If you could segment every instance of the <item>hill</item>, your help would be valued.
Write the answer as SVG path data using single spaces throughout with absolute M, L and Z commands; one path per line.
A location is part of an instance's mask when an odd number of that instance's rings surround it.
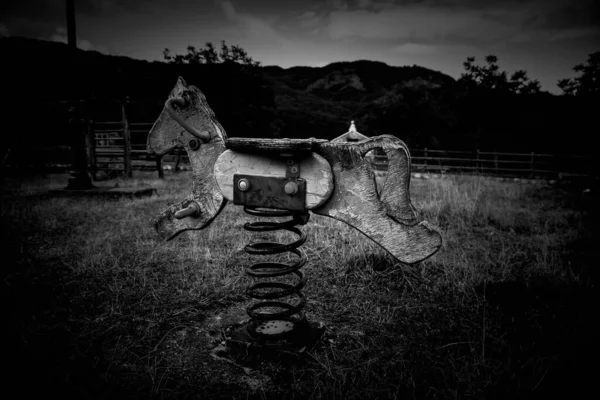
M 430 101 L 432 105 L 443 101 L 444 95 L 453 90 L 455 83 L 454 79 L 444 74 L 421 67 L 396 67 L 373 61 L 359 60 L 361 61 L 333 63 L 321 68 L 299 67 L 284 69 L 277 67 L 265 67 L 264 72 L 274 90 L 275 100 L 280 117 L 286 124 L 286 134 L 291 137 L 305 136 L 304 132 L 317 133 L 308 135 L 331 139 L 346 131 L 350 120 L 355 120 L 359 129 L 369 135 L 406 133 L 401 120 L 409 116 L 412 106 L 418 107 L 420 102 Z M 385 121 L 385 115 L 392 112 L 400 103 L 408 107 L 396 121 L 396 126 Z
M 6 94 L 2 100 L 2 109 L 6 114 L 4 128 L 38 142 L 63 142 L 64 108 L 57 102 L 74 98 L 88 100 L 90 118 L 101 120 L 118 118 L 119 102 L 127 96 L 131 100 L 128 109 L 132 120 L 142 122 L 154 121 L 178 75 L 201 89 L 230 136 L 263 137 L 315 137 L 331 139 L 347 131 L 350 120 L 355 120 L 358 130 L 370 136 L 393 133 L 413 147 L 522 151 L 575 152 L 585 143 L 585 121 L 593 114 L 590 105 L 547 93 L 525 96 L 508 95 L 491 97 L 467 95 L 453 78 L 440 72 L 417 66 L 390 66 L 380 62 L 364 60 L 334 63 L 321 67 L 296 67 L 284 69 L 276 66 L 266 66 L 250 72 L 221 65 L 180 65 L 146 61 L 79 50 L 72 55 L 65 44 L 13 37 L 0 39 L 0 51 L 6 71 L 0 79 Z M 560 142 L 560 136 L 569 131 L 570 142 Z

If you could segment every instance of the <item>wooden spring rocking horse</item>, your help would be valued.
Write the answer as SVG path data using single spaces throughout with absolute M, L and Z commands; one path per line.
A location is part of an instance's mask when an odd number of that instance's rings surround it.
M 288 222 L 258 222 L 246 224 L 244 228 L 251 231 L 273 231 L 282 229 L 295 233 L 300 239 L 288 244 L 265 242 L 249 244 L 245 249 L 248 253 L 260 255 L 290 252 L 297 256 L 295 263 L 257 263 L 247 269 L 247 273 L 256 278 L 270 278 L 293 274 L 298 278 L 295 285 L 273 281 L 257 283 L 247 288 L 246 295 L 259 301 L 246 309 L 251 320 L 227 340 L 229 346 L 247 353 L 253 349 L 262 354 L 268 351 L 299 355 L 314 345 L 323 330 L 322 324 L 309 323 L 303 311 L 307 299 L 300 291 L 308 281 L 300 268 L 306 263 L 306 255 L 298 247 L 304 243 L 306 236 L 297 226 L 308 223 L 310 212 L 340 220 L 358 230 L 402 263 L 413 264 L 431 256 L 441 247 L 440 230 L 428 222 L 420 220 L 410 200 L 410 153 L 405 144 L 395 136 L 383 135 L 358 143 L 331 142 L 317 139 L 268 139 L 228 138 L 199 88 L 189 85 L 180 76 L 148 137 L 148 152 L 162 155 L 177 147 L 186 149 L 193 171 L 193 184 L 191 193 L 186 199 L 167 208 L 155 220 L 155 228 L 163 238 L 169 241 L 185 230 L 198 230 L 208 227 L 229 200 L 243 207 L 248 214 L 265 217 L 292 217 Z M 373 149 L 382 149 L 388 157 L 388 171 L 383 187 L 378 193 L 374 172 L 365 155 Z M 297 304 L 282 302 L 286 297 L 298 297 Z

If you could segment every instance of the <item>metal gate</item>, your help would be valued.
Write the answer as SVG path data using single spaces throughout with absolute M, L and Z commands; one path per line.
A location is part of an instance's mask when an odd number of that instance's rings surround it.
M 95 171 L 104 171 L 109 175 L 122 173 L 127 177 L 131 177 L 131 156 L 130 141 L 128 137 L 128 130 L 125 122 L 98 122 L 90 121 L 90 126 L 92 133 L 94 152 L 92 169 Z

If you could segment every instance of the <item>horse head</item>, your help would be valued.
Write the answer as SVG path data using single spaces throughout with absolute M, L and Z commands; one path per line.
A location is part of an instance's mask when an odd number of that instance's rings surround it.
M 197 230 L 206 227 L 222 209 L 226 203 L 214 178 L 213 167 L 217 158 L 224 151 L 227 138 L 225 130 L 217 120 L 204 95 L 198 88 L 192 85 L 187 85 L 183 78 L 179 77 L 161 113 L 148 134 L 147 148 L 150 154 L 163 155 L 175 148 L 185 148 L 194 172 L 192 192 L 185 200 L 166 209 L 155 219 L 155 227 L 162 236 L 169 240 L 186 230 Z
M 225 142 L 227 138 L 225 131 L 217 120 L 204 95 L 198 88 L 192 85 L 187 85 L 183 78 L 179 77 L 175 86 L 171 92 L 160 115 L 149 132 L 147 145 L 148 151 L 152 154 L 162 155 L 177 147 L 190 148 L 196 148 L 201 142 L 210 143 Z

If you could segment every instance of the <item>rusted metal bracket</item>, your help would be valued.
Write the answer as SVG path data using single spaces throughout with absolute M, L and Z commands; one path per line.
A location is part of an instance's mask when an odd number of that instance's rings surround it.
M 299 178 L 297 179 L 285 177 L 268 177 L 253 175 L 234 174 L 233 179 L 234 193 L 233 200 L 234 204 L 256 207 L 270 208 L 297 211 L 301 211 L 305 209 L 306 186 L 306 180 Z
M 342 221 L 358 230 L 403 263 L 416 263 L 434 254 L 441 246 L 442 239 L 438 228 L 426 221 L 420 219 L 410 200 L 410 153 L 405 144 L 395 136 L 383 135 L 358 143 L 335 143 L 317 139 L 268 139 L 228 138 L 200 90 L 180 78 L 166 103 L 179 105 L 176 121 L 167 108 L 159 116 L 148 136 L 148 148 L 151 153 L 164 154 L 176 147 L 183 147 L 187 152 L 194 172 L 192 192 L 186 199 L 162 212 L 155 220 L 155 226 L 160 235 L 168 241 L 187 229 L 199 230 L 208 226 L 230 199 L 235 204 L 246 204 L 293 209 L 301 205 L 287 197 L 294 189 L 289 181 L 298 185 L 296 193 L 304 196 L 303 207 L 307 210 Z M 383 150 L 388 158 L 388 172 L 382 189 L 378 192 L 374 172 L 365 155 L 373 149 Z M 251 185 L 261 188 L 261 195 L 251 189 L 244 191 L 238 186 L 243 178 Z M 191 140 L 200 137 L 208 139 L 198 147 L 190 145 Z M 305 188 L 301 189 L 301 179 L 306 182 Z M 179 119 L 186 121 L 184 127 L 179 123 Z M 184 102 L 172 100 L 188 99 Z

